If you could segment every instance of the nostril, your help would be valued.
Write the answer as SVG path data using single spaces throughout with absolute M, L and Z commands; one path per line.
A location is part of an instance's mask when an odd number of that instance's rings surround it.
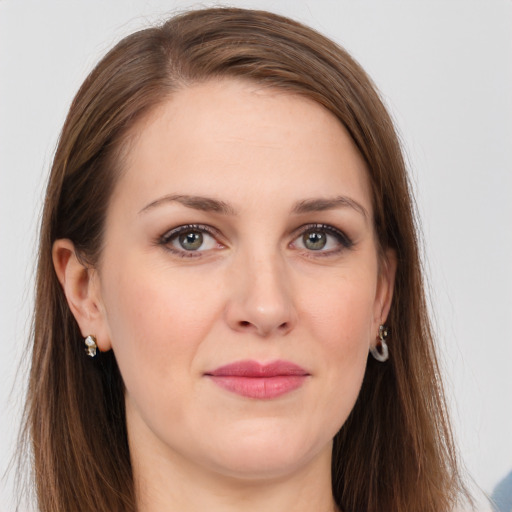
M 287 334 L 292 328 L 292 323 L 288 321 L 280 323 L 274 323 L 271 321 L 267 321 L 263 320 L 259 322 L 252 322 L 249 320 L 238 320 L 233 326 L 241 332 L 245 332 L 247 333 L 252 332 L 256 333 L 260 335 L 266 336 L 272 333 L 278 333 L 282 335 Z

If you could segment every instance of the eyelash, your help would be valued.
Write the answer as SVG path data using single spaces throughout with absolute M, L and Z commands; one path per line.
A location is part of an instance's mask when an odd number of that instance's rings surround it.
M 346 249 L 351 249 L 354 244 L 352 240 L 344 233 L 340 230 L 330 225 L 324 224 L 308 224 L 302 226 L 293 232 L 293 241 L 288 245 L 291 246 L 301 237 L 309 232 L 314 233 L 315 231 L 325 233 L 335 238 L 339 246 L 335 248 L 326 251 L 303 248 L 297 248 L 311 257 L 324 257 L 340 253 Z M 175 248 L 170 244 L 177 239 L 180 234 L 184 234 L 188 232 L 194 232 L 205 233 L 215 239 L 219 248 L 223 248 L 223 244 L 217 241 L 220 235 L 219 231 L 207 225 L 201 224 L 189 224 L 176 227 L 162 235 L 158 240 L 158 244 L 179 257 L 188 258 L 201 257 L 204 250 L 195 250 L 197 251 Z
M 339 245 L 336 248 L 324 251 L 322 250 L 308 250 L 307 248 L 301 249 L 310 257 L 326 257 L 338 254 L 344 250 L 353 248 L 354 242 L 343 232 L 333 226 L 325 224 L 308 224 L 300 227 L 294 234 L 294 238 L 292 244 L 302 236 L 302 237 L 308 233 L 321 232 L 325 233 L 334 237 Z
M 173 254 L 183 258 L 187 258 L 200 257 L 203 251 L 189 251 L 182 249 L 175 248 L 170 244 L 181 234 L 189 232 L 195 232 L 206 233 L 215 239 L 220 238 L 220 233 L 215 229 L 210 226 L 202 224 L 189 224 L 176 227 L 162 235 L 159 240 L 158 243 L 164 247 Z M 218 245 L 223 245 L 217 242 Z

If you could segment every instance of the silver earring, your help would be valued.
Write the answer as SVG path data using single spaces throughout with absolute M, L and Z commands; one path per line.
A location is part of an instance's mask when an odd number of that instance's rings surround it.
M 373 357 L 380 362 L 384 362 L 388 360 L 389 354 L 388 347 L 386 341 L 389 335 L 389 331 L 388 326 L 380 325 L 379 329 L 378 338 L 377 344 L 369 349 Z
M 96 338 L 92 335 L 88 335 L 85 339 L 85 343 L 86 347 L 85 350 L 87 355 L 92 358 L 96 356 L 97 350 Z

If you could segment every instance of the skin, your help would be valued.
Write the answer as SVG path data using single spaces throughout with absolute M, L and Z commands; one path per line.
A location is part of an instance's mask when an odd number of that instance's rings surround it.
M 55 268 L 83 335 L 96 334 L 100 351 L 114 350 L 126 387 L 127 426 L 140 511 L 334 510 L 330 474 L 332 439 L 351 412 L 361 386 L 369 350 L 389 310 L 396 263 L 391 253 L 380 263 L 375 239 L 370 185 L 366 165 L 339 120 L 311 100 L 241 81 L 225 80 L 194 85 L 176 93 L 135 128 L 127 163 L 110 201 L 105 229 L 105 246 L 97 269 L 87 269 L 79 263 L 70 240 L 58 240 L 54 246 Z M 298 364 L 309 373 L 301 387 L 276 399 L 262 400 L 244 397 L 217 386 L 205 373 L 225 364 L 248 359 L 264 363 L 280 359 Z M 177 236 L 162 238 L 169 231 L 188 224 L 211 226 L 213 233 L 203 232 L 203 245 L 194 251 L 182 246 Z M 310 228 L 321 238 L 313 247 L 303 235 L 309 224 L 332 226 L 342 237 L 327 228 Z M 184 195 L 218 200 L 225 211 L 211 211 L 212 202 L 185 199 Z

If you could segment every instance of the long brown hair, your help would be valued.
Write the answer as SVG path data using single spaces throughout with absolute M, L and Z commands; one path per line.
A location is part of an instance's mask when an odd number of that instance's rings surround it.
M 70 311 L 54 270 L 51 254 L 55 239 L 70 238 L 85 263 L 94 266 L 101 252 L 106 209 L 122 165 L 130 130 L 140 119 L 177 90 L 189 84 L 222 77 L 243 78 L 309 98 L 324 106 L 344 124 L 366 161 L 373 192 L 374 224 L 381 249 L 394 248 L 398 261 L 394 297 L 388 320 L 391 329 L 390 358 L 384 365 L 369 358 L 361 393 L 351 414 L 333 441 L 332 486 L 336 504 L 346 512 L 441 512 L 450 510 L 465 490 L 460 477 L 440 380 L 425 298 L 411 192 L 398 139 L 391 120 L 367 74 L 342 48 L 313 30 L 288 19 L 267 12 L 228 8 L 198 10 L 179 15 L 156 27 L 142 30 L 122 40 L 104 57 L 82 85 L 71 106 L 57 147 L 47 191 L 40 236 L 32 363 L 26 412 L 26 428 L 31 440 L 38 501 L 41 512 L 134 511 L 136 507 L 126 428 L 122 379 L 112 352 L 103 354 L 95 360 L 87 360 L 80 331 Z

